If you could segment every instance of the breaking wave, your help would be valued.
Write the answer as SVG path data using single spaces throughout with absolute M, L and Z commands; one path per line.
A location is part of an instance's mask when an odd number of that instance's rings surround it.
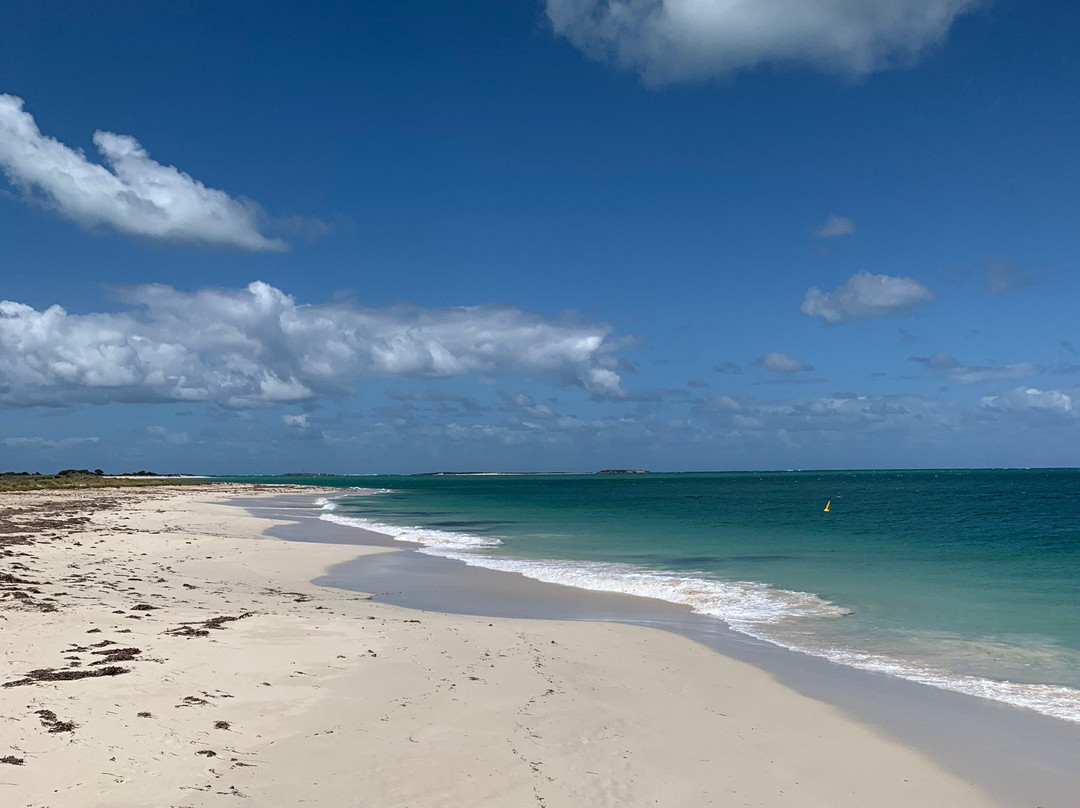
M 653 598 L 689 607 L 692 611 L 722 620 L 735 631 L 793 650 L 859 669 L 891 675 L 930 686 L 1023 707 L 1064 720 L 1080 722 L 1080 691 L 1066 686 L 1020 683 L 952 672 L 936 667 L 850 648 L 822 646 L 813 642 L 813 632 L 800 622 L 798 631 L 784 632 L 784 621 L 848 616 L 852 612 L 813 593 L 781 589 L 758 582 L 718 580 L 670 571 L 653 571 L 625 564 L 575 560 L 527 559 L 488 555 L 482 551 L 504 544 L 500 539 L 416 526 L 404 527 L 337 513 L 334 498 L 320 497 L 315 503 L 323 512 L 319 519 L 387 535 L 399 541 L 420 545 L 418 551 L 459 561 L 471 566 L 516 573 L 539 581 L 582 589 Z M 356 496 L 392 493 L 389 489 L 356 489 L 340 496 Z

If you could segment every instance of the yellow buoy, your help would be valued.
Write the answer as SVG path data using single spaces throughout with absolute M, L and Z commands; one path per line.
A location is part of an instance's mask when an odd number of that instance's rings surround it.
M 827 503 L 823 510 L 825 512 L 830 512 L 831 498 Z

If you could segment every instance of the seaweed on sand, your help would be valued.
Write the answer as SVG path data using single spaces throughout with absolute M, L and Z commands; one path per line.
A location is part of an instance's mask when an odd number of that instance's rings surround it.
M 136 661 L 138 656 L 142 653 L 141 649 L 132 647 L 124 647 L 122 648 L 104 649 L 91 652 L 96 655 L 103 655 L 102 659 L 92 662 L 91 665 L 97 665 L 121 662 Z
M 255 612 L 245 612 L 236 616 L 218 616 L 196 624 L 185 623 L 175 628 L 166 630 L 165 634 L 172 636 L 199 637 L 209 636 L 210 630 L 223 630 L 226 624 L 253 616 Z
M 79 670 L 65 669 L 40 669 L 29 672 L 24 678 L 3 683 L 2 687 L 7 688 L 44 682 L 72 681 L 87 678 L 114 676 L 130 672 L 131 669 L 113 665 L 103 667 Z
M 74 722 L 68 721 L 60 721 L 53 711 L 46 709 L 40 709 L 34 714 L 38 715 L 43 726 L 46 727 L 49 733 L 73 732 L 77 726 Z

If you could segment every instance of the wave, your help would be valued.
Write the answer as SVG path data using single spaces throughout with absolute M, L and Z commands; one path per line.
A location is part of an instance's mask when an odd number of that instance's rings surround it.
M 624 564 L 602 562 L 512 558 L 487 555 L 481 551 L 503 544 L 500 539 L 422 527 L 405 527 L 334 513 L 338 497 L 315 500 L 324 512 L 319 519 L 381 533 L 400 541 L 421 545 L 418 551 L 455 560 L 471 566 L 516 573 L 539 581 L 583 589 L 652 598 L 689 607 L 692 611 L 720 619 L 735 631 L 792 650 L 867 671 L 883 673 L 938 688 L 1027 708 L 1052 717 L 1080 723 L 1080 691 L 1066 686 L 1022 683 L 951 672 L 943 669 L 849 648 L 814 646 L 813 633 L 800 623 L 795 641 L 784 635 L 785 621 L 811 618 L 833 619 L 852 614 L 849 610 L 812 593 L 780 589 L 759 582 L 725 581 L 666 571 L 652 571 Z M 391 493 L 386 489 L 363 489 L 363 493 Z
M 761 630 L 748 630 L 744 633 L 786 648 L 826 659 L 836 663 L 868 671 L 890 675 L 942 689 L 1031 709 L 1048 716 L 1080 723 L 1080 693 L 1077 689 L 1061 685 L 1022 683 L 957 673 L 937 668 L 847 648 L 814 648 L 805 644 L 786 641 Z
M 466 549 L 479 549 L 501 545 L 500 539 L 490 539 L 466 533 L 439 530 L 421 527 L 403 527 L 355 517 L 338 515 L 331 510 L 318 517 L 322 520 L 354 527 L 386 535 L 398 541 L 419 544 L 429 548 Z
M 378 488 L 350 487 L 347 493 L 342 493 L 332 497 L 319 497 L 314 500 L 313 504 L 322 510 L 329 511 L 337 510 L 337 500 L 347 497 L 364 496 L 372 496 L 376 495 L 394 493 L 394 489 Z
M 811 593 L 784 590 L 754 582 L 730 582 L 706 579 L 673 572 L 649 571 L 627 565 L 599 562 L 515 559 L 487 555 L 475 551 L 502 545 L 501 539 L 423 527 L 405 527 L 334 513 L 335 502 L 321 497 L 316 503 L 326 512 L 319 519 L 388 535 L 397 540 L 421 545 L 421 552 L 461 561 L 467 565 L 518 573 L 537 580 L 584 589 L 648 597 L 690 607 L 693 611 L 722 619 L 737 630 L 797 617 L 839 617 L 850 612 Z M 367 489 L 373 493 L 384 493 L 380 490 Z
M 589 590 L 610 592 L 652 598 L 690 607 L 695 612 L 719 618 L 737 630 L 797 617 L 839 617 L 850 613 L 846 610 L 811 593 L 778 589 L 762 583 L 705 579 L 673 572 L 644 570 L 627 565 L 599 562 L 515 559 L 449 551 L 440 546 L 421 551 L 461 561 L 467 565 L 517 573 L 541 581 Z

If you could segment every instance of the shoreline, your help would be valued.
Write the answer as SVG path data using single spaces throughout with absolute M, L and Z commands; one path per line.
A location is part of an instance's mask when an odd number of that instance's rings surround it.
M 518 572 L 468 565 L 456 558 L 416 552 L 418 545 L 344 522 L 315 519 L 316 527 L 305 523 L 317 510 L 303 506 L 290 518 L 305 519 L 267 532 L 293 542 L 316 533 L 326 538 L 395 549 L 399 552 L 345 562 L 314 582 L 324 585 L 373 592 L 384 582 L 414 581 L 412 586 L 375 597 L 381 602 L 421 610 L 485 616 L 626 623 L 676 633 L 728 657 L 750 664 L 804 695 L 838 708 L 855 720 L 879 728 L 893 738 L 932 757 L 1008 804 L 1071 805 L 1080 785 L 1074 762 L 1080 758 L 1080 724 L 1032 709 L 884 673 L 852 667 L 731 629 L 718 618 L 693 612 L 690 607 L 639 595 L 605 592 L 541 581 Z
M 682 537 L 669 560 L 655 554 L 673 525 L 655 523 L 645 532 L 629 524 L 625 559 L 613 551 L 624 539 L 605 535 L 588 510 L 579 512 L 580 525 L 564 523 L 550 550 L 521 527 L 508 526 L 506 534 L 484 527 L 484 506 L 447 528 L 426 518 L 425 506 L 439 509 L 438 497 L 422 508 L 415 521 L 403 511 L 384 520 L 377 514 L 385 507 L 395 510 L 397 497 L 375 499 L 372 514 L 366 513 L 365 495 L 398 494 L 406 512 L 416 489 L 395 490 L 393 480 L 382 480 L 382 485 L 355 492 L 357 496 L 322 498 L 321 519 L 381 533 L 420 547 L 422 552 L 577 589 L 616 592 L 680 604 L 720 620 L 737 632 L 801 653 L 947 690 L 1007 703 L 1080 724 L 1080 654 L 1068 652 L 1073 631 L 1067 619 L 1066 572 L 1047 575 L 1045 593 L 1033 588 L 1022 601 L 1006 577 L 989 581 L 986 560 L 958 569 L 957 587 L 946 587 L 943 581 L 924 589 L 916 579 L 928 571 L 911 563 L 925 548 L 917 548 L 896 580 L 877 579 L 884 598 L 868 594 L 866 582 L 881 574 L 855 568 L 850 576 L 842 573 L 843 560 L 823 576 L 820 569 L 836 564 L 828 557 L 859 559 L 866 546 L 828 546 L 832 535 L 814 536 L 813 546 L 800 563 L 806 537 L 784 544 L 782 526 L 778 545 L 766 550 L 773 538 L 737 549 L 737 530 L 733 546 L 707 550 Z M 1046 625 L 1046 596 L 1057 585 L 1061 633 Z M 998 586 L 1014 601 L 1008 610 L 998 603 L 991 610 L 982 594 Z M 1036 579 L 1031 567 L 1013 570 L 1015 581 Z M 699 525 L 687 524 L 695 540 L 708 542 Z M 523 517 L 542 531 L 543 512 Z M 964 575 L 984 579 L 978 588 L 964 582 Z M 907 554 L 890 541 L 885 553 Z M 637 546 L 649 532 L 648 550 Z M 493 514 L 506 512 L 492 500 Z M 479 531 L 467 526 L 476 517 Z M 717 562 L 730 555 L 730 564 Z
M 626 623 L 486 617 L 407 609 L 364 594 L 311 582 L 346 563 L 415 557 L 397 543 L 375 547 L 312 530 L 293 512 L 267 513 L 263 506 L 290 489 L 260 490 L 257 517 L 244 510 L 256 488 L 210 484 L 198 488 L 39 492 L 0 496 L 0 513 L 15 527 L 0 534 L 4 578 L 0 754 L 0 791 L 11 804 L 71 806 L 225 805 L 250 796 L 260 805 L 339 805 L 359 799 L 382 805 L 640 805 L 775 804 L 783 796 L 800 805 L 1003 805 L 926 755 L 820 701 L 804 696 L 769 672 L 672 633 Z M 287 530 L 299 524 L 308 541 L 283 541 L 268 534 Z M 10 609 L 12 587 L 31 600 Z M 89 676 L 110 667 L 123 672 Z

